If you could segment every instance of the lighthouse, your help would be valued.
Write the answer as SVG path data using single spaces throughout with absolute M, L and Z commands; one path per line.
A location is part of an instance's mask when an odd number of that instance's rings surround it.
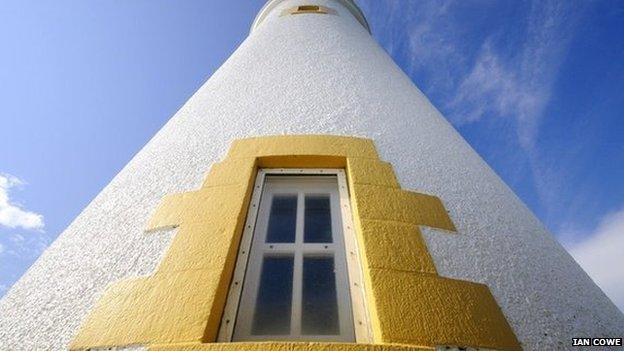
M 488 166 L 373 39 L 365 17 L 353 0 L 269 0 L 256 16 L 247 39 L 81 213 L 0 301 L 0 350 L 148 350 L 167 351 L 262 350 L 385 351 L 464 350 L 568 350 L 576 337 L 623 337 L 624 316 L 501 179 Z

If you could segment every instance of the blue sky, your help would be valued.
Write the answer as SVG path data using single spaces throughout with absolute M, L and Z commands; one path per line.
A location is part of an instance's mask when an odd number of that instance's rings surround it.
M 386 0 L 358 0 L 372 27 L 374 37 L 488 163 L 549 228 L 617 304 L 624 310 L 624 277 L 618 257 L 624 249 L 624 21 L 624 1 L 600 1 Z M 4 0 L 0 8 L 0 297 L 68 224 L 243 41 L 262 0 L 180 1 L 136 0 L 48 1 Z

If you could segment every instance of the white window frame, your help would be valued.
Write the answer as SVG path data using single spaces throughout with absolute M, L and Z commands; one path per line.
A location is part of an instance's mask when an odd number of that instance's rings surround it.
M 353 329 L 356 343 L 370 343 L 372 334 L 365 302 L 365 293 L 363 276 L 359 256 L 359 252 L 351 212 L 348 188 L 344 169 L 304 169 L 282 168 L 265 168 L 258 170 L 251 199 L 239 250 L 233 277 L 230 285 L 226 304 L 222 318 L 217 341 L 222 342 L 229 342 L 233 339 L 236 321 L 243 291 L 243 284 L 249 261 L 251 248 L 266 177 L 272 175 L 332 175 L 337 177 L 344 247 L 340 250 L 345 250 L 344 255 L 347 265 L 348 281 L 350 300 L 346 299 L 351 303 L 350 309 L 352 316 Z M 299 338 L 294 338 L 290 336 L 286 338 L 262 337 L 252 337 L 249 341 L 253 339 L 269 341 L 274 340 L 289 340 L 296 341 L 321 339 L 327 341 L 335 341 L 327 336 L 319 336 L 307 335 Z M 342 303 L 339 298 L 338 302 L 340 311 Z M 337 336 L 336 341 L 342 341 L 341 337 Z M 295 279 L 295 272 L 292 279 Z

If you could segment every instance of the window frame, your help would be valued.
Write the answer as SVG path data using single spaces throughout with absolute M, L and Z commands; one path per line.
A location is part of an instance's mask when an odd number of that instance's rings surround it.
M 371 343 L 371 333 L 369 318 L 366 306 L 364 280 L 360 262 L 358 245 L 352 217 L 349 194 L 349 190 L 344 170 L 331 168 L 302 169 L 296 168 L 258 168 L 250 203 L 232 278 L 229 288 L 225 307 L 222 317 L 217 340 L 219 342 L 231 342 L 233 338 L 248 264 L 251 254 L 250 250 L 252 245 L 254 232 L 256 228 L 265 181 L 267 176 L 278 175 L 330 175 L 336 177 L 337 182 L 342 228 L 344 251 L 344 255 L 346 262 L 348 289 L 350 300 L 354 335 L 356 343 Z M 287 340 L 280 339 L 280 341 L 303 341 L 291 338 Z M 305 337 L 306 340 L 314 341 L 315 336 Z M 274 339 L 263 339 L 263 341 L 278 341 Z

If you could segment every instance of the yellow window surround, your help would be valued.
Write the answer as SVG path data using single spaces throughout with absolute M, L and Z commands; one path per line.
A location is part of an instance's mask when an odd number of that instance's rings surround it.
M 195 191 L 169 195 L 162 200 L 148 224 L 147 232 L 169 227 L 180 227 L 154 276 L 126 280 L 110 285 L 83 323 L 71 346 L 72 351 L 96 347 L 134 345 L 149 345 L 150 350 L 168 351 L 189 350 L 342 350 L 355 351 L 434 350 L 437 345 L 456 345 L 501 350 L 521 350 L 520 344 L 486 285 L 438 276 L 418 226 L 426 226 L 444 230 L 440 235 L 454 235 L 455 228 L 439 198 L 401 189 L 390 164 L 380 160 L 371 139 L 321 135 L 299 135 L 250 138 L 234 141 L 225 160 L 213 165 L 201 188 Z M 346 171 L 365 283 L 367 305 L 373 330 L 373 345 L 277 342 L 247 343 L 215 343 L 230 283 L 257 168 L 342 168 Z

